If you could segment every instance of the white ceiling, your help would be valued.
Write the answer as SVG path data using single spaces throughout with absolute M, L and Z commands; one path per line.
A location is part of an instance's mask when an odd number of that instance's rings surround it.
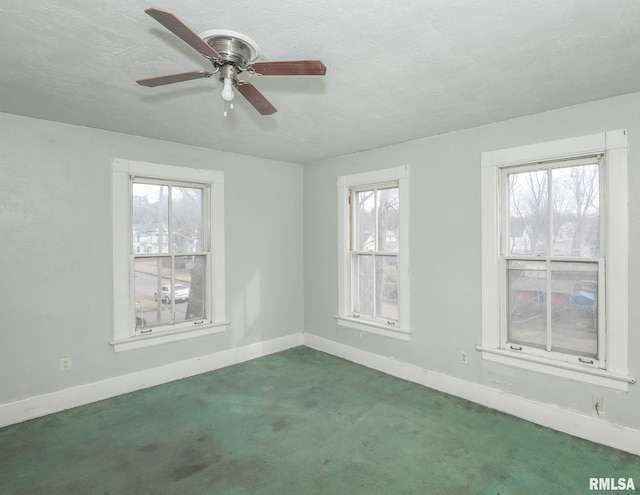
M 0 11 L 0 111 L 298 163 L 306 163 L 460 129 L 640 90 L 640 0 L 235 0 L 226 2 L 213 0 L 102 0 L 1 0 Z M 197 33 L 214 28 L 238 31 L 253 38 L 261 48 L 263 61 L 321 59 L 327 67 L 327 76 L 250 76 L 253 83 L 279 110 L 272 116 L 261 116 L 239 96 L 230 117 L 224 118 L 220 84 L 215 77 L 154 88 L 137 86 L 135 79 L 212 68 L 207 60 L 143 12 L 148 6 L 170 11 Z

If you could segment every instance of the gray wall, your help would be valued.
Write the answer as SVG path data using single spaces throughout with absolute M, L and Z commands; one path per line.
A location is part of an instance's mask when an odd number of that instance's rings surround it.
M 299 165 L 268 160 L 0 113 L 0 235 L 2 256 L 0 282 L 0 404 L 254 343 L 303 331 L 302 222 L 302 170 Z M 113 157 L 190 167 L 219 169 L 225 171 L 227 280 L 227 317 L 232 321 L 227 331 L 220 334 L 133 351 L 115 353 L 109 343 L 113 336 L 111 201 L 111 161 Z M 64 373 L 58 372 L 61 357 L 72 357 L 74 369 Z
M 458 132 L 373 150 L 304 166 L 304 258 L 305 280 L 305 332 L 471 382 L 493 387 L 508 393 L 586 413 L 591 412 L 591 394 L 604 396 L 607 420 L 640 429 L 640 392 L 637 385 L 631 385 L 627 394 L 483 361 L 475 346 L 481 342 L 481 297 L 480 153 L 486 151 L 625 128 L 629 131 L 630 246 L 629 283 L 630 372 L 640 376 L 640 308 L 637 302 L 640 290 L 640 94 L 632 94 Z M 412 326 L 414 333 L 410 342 L 406 343 L 337 326 L 334 316 L 337 312 L 337 217 L 336 176 L 401 165 L 410 165 L 411 217 L 410 229 Z M 470 357 L 467 366 L 460 363 L 461 349 Z
M 640 94 L 633 94 L 307 165 L 290 164 L 0 113 L 0 237 L 3 246 L 0 283 L 0 404 L 303 331 L 445 374 L 567 409 L 590 412 L 592 394 L 604 396 L 607 420 L 640 429 L 640 393 L 636 384 L 625 394 L 482 361 L 474 346 L 480 342 L 480 152 L 622 128 L 629 129 L 630 249 L 630 361 L 631 374 L 640 375 L 640 319 L 640 200 Z M 110 161 L 113 157 L 226 171 L 227 314 L 232 323 L 225 333 L 134 351 L 115 353 L 108 343 L 113 336 L 111 253 Z M 411 283 L 413 339 L 405 343 L 338 327 L 333 317 L 337 310 L 336 176 L 408 164 L 411 168 Z M 60 357 L 73 357 L 73 371 L 64 373 L 58 371 Z M 461 349 L 468 353 L 469 365 L 458 362 Z

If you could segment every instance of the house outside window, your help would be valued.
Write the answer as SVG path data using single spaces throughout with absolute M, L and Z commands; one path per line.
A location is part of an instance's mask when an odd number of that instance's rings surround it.
M 114 266 L 114 339 L 111 344 L 118 350 L 131 349 L 218 332 L 225 323 L 224 300 L 224 257 L 223 192 L 224 180 L 222 172 L 186 168 L 117 159 L 113 162 Z
M 340 279 L 338 324 L 344 326 L 408 341 L 411 333 L 409 322 L 408 227 L 408 167 L 399 167 L 391 169 L 339 177 L 338 182 L 339 240 L 339 275 Z
M 483 358 L 536 371 L 624 390 L 633 379 L 628 374 L 627 260 L 628 256 L 627 197 L 627 131 L 615 131 L 605 133 L 482 153 L 482 182 L 483 270 L 482 295 L 483 311 L 481 348 Z

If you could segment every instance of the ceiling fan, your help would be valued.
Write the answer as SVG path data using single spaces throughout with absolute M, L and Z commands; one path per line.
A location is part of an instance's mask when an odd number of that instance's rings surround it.
M 171 13 L 160 9 L 148 8 L 145 12 L 197 51 L 212 63 L 213 71 L 199 70 L 188 72 L 137 80 L 139 85 L 151 87 L 176 83 L 201 78 L 207 78 L 217 74 L 223 86 L 221 95 L 226 104 L 232 104 L 235 88 L 261 115 L 270 115 L 278 111 L 250 82 L 238 79 L 238 75 L 244 72 L 257 75 L 326 75 L 326 66 L 320 60 L 253 62 L 259 54 L 258 46 L 252 39 L 240 33 L 226 30 L 209 30 L 198 35 Z

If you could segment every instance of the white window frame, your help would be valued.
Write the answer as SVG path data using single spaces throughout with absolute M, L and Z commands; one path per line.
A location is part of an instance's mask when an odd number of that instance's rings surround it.
M 410 322 L 409 259 L 409 172 L 408 165 L 386 169 L 337 177 L 338 201 L 338 313 L 336 317 L 338 325 L 366 332 L 409 342 L 412 332 Z M 352 190 L 370 186 L 374 187 L 387 186 L 392 183 L 398 185 L 400 201 L 400 245 L 397 257 L 398 275 L 398 322 L 379 318 L 362 319 L 352 313 L 352 282 L 351 255 L 349 249 L 350 227 L 350 205 L 349 200 Z
M 483 359 L 542 373 L 625 391 L 636 379 L 629 375 L 628 364 L 628 194 L 627 171 L 627 130 L 618 130 L 482 153 L 481 158 L 482 274 L 482 344 L 476 347 L 482 352 Z M 604 327 L 604 353 L 602 359 L 591 364 L 574 359 L 560 360 L 506 347 L 505 317 L 506 305 L 505 278 L 500 258 L 502 208 L 506 208 L 501 181 L 504 168 L 543 162 L 575 159 L 602 154 L 605 162 L 601 168 L 604 204 L 601 214 L 606 228 L 602 248 L 606 266 L 604 281 L 606 289 Z
M 116 351 L 131 350 L 221 332 L 228 323 L 225 314 L 224 202 L 224 173 L 220 171 L 188 168 L 115 158 L 112 162 L 113 263 L 114 325 L 114 338 L 110 343 Z M 211 262 L 207 263 L 206 272 L 207 285 L 205 307 L 207 312 L 204 322 L 198 320 L 197 325 L 192 321 L 176 324 L 164 329 L 143 334 L 136 333 L 135 323 L 134 254 L 132 250 L 132 209 L 131 182 L 134 177 L 141 177 L 149 179 L 193 183 L 201 185 L 210 189 L 209 212 L 209 222 Z

